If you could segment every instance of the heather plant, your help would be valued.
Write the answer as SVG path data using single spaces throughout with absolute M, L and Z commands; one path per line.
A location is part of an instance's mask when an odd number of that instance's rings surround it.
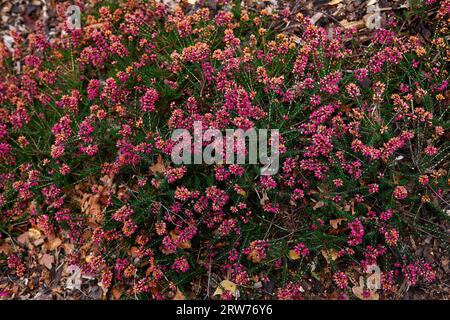
M 107 298 L 116 287 L 131 297 L 159 299 L 212 297 L 211 278 L 215 287 L 225 278 L 237 286 L 219 291 L 215 298 L 255 298 L 304 299 L 306 283 L 319 282 L 321 290 L 315 297 L 326 297 L 325 292 L 335 292 L 335 297 L 372 299 L 379 294 L 384 298 L 393 297 L 402 283 L 412 286 L 435 281 L 434 265 L 416 257 L 410 247 L 411 235 L 419 239 L 430 236 L 448 244 L 448 233 L 437 221 L 448 220 L 448 154 L 449 56 L 448 37 L 449 1 L 425 1 L 420 8 L 434 16 L 434 33 L 431 39 L 398 33 L 400 27 L 393 17 L 386 28 L 380 28 L 363 49 L 355 39 L 356 29 L 325 29 L 314 25 L 309 17 L 286 10 L 250 12 L 237 3 L 217 0 L 216 7 L 186 5 L 170 9 L 155 1 L 136 0 L 111 2 L 87 11 L 80 2 L 83 28 L 70 28 L 65 19 L 66 4 L 59 4 L 62 34 L 49 40 L 42 26 L 26 38 L 13 33 L 14 44 L 11 48 L 0 42 L 0 209 L 1 241 L 16 236 L 15 226 L 31 227 L 46 236 L 65 235 L 74 247 L 64 249 L 66 264 L 80 267 L 83 274 L 97 279 Z M 205 129 L 278 129 L 280 169 L 276 175 L 261 175 L 261 163 L 174 164 L 172 160 L 173 130 L 194 130 L 194 123 L 201 123 Z M 14 252 L 0 255 L 0 267 L 23 278 L 26 274 L 27 247 L 20 247 Z M 358 279 L 375 266 L 379 267 L 380 285 L 375 288 L 362 287 Z M 249 148 L 232 146 L 237 153 L 247 155 Z M 294 30 L 285 27 L 290 23 L 298 25 Z

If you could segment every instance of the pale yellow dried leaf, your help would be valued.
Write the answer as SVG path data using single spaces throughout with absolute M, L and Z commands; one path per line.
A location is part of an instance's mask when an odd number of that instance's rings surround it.
M 368 290 L 370 293 L 369 297 L 364 297 L 363 294 L 364 288 L 360 286 L 354 286 L 352 289 L 353 294 L 359 299 L 364 300 L 379 300 L 379 294 L 374 290 L 372 290 L 368 289 Z
M 213 295 L 221 295 L 226 291 L 230 292 L 233 296 L 236 292 L 237 288 L 236 284 L 229 280 L 223 280 L 219 285 L 215 291 Z
M 289 256 L 288 254 L 289 259 L 293 260 L 297 260 L 300 259 L 300 255 L 296 253 L 292 248 L 289 252 Z
M 31 239 L 36 240 L 42 237 L 42 235 L 41 231 L 35 228 L 31 228 L 28 230 L 28 234 Z

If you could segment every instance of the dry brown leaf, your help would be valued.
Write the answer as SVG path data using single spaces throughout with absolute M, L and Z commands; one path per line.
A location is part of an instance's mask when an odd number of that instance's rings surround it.
M 268 201 L 270 200 L 267 194 L 268 193 L 264 191 L 263 194 L 262 198 L 260 200 L 260 204 L 263 205 Z
M 103 220 L 103 215 L 102 210 L 100 204 L 100 197 L 98 194 L 92 195 L 94 194 L 84 194 L 83 197 L 82 204 L 81 209 L 82 207 L 82 212 L 89 216 L 88 221 L 92 224 L 96 226 L 97 225 Z
M 185 300 L 186 298 L 184 294 L 177 288 L 177 291 L 174 297 L 173 296 L 173 300 Z
M 115 298 L 113 299 L 119 300 L 121 297 L 123 293 L 123 289 L 119 288 L 114 288 L 111 290 L 112 296 Z
M 341 26 L 347 29 L 354 28 L 361 29 L 365 27 L 366 25 L 364 21 L 362 20 L 354 21 L 350 21 L 350 22 L 344 19 L 345 20 L 340 21 Z
M 62 240 L 60 238 L 56 237 L 52 237 L 50 240 L 49 238 L 46 244 L 46 248 L 51 251 L 52 251 L 56 249 L 62 244 Z
M 29 232 L 27 231 L 17 237 L 17 241 L 23 245 L 27 246 L 28 247 L 32 248 L 32 245 L 30 241 Z
M 154 165 L 150 166 L 150 169 L 153 174 L 158 173 L 163 173 L 166 169 L 161 155 L 158 155 L 157 161 Z
M 39 262 L 40 264 L 45 266 L 47 269 L 51 270 L 52 268 L 52 266 L 55 260 L 53 256 L 49 254 L 44 254 L 39 260 Z
M 327 4 L 331 6 L 336 5 L 342 2 L 342 0 L 333 0 L 329 2 L 329 3 Z
M 0 245 L 0 253 L 3 253 L 5 255 L 9 255 L 9 254 L 11 251 L 11 246 L 6 242 L 5 242 Z
M 329 222 L 333 229 L 338 229 L 339 225 L 344 221 L 348 221 L 347 220 L 346 218 L 339 218 L 331 220 Z
M 74 248 L 74 245 L 70 243 L 64 243 L 63 246 L 63 248 L 65 252 L 65 254 L 69 254 L 73 252 Z
M 223 280 L 219 285 L 215 291 L 213 295 L 221 295 L 226 291 L 230 292 L 233 295 L 235 295 L 237 288 L 236 284 L 229 280 Z
M 313 206 L 313 210 L 316 210 L 323 207 L 324 205 L 325 207 L 325 203 L 323 201 L 319 201 Z

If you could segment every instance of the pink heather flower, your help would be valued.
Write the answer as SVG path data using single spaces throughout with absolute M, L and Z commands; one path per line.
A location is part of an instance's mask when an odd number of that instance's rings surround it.
M 140 101 L 141 109 L 146 112 L 150 112 L 155 110 L 155 104 L 159 97 L 158 93 L 157 92 L 154 88 L 149 88 L 145 93 L 140 99 Z
M 117 221 L 121 222 L 125 222 L 134 212 L 132 208 L 127 206 L 123 206 L 112 215 L 112 218 Z
M 304 198 L 304 191 L 301 189 L 298 188 L 294 189 L 291 195 L 291 202 L 294 202 L 299 200 L 303 198 Z
M 98 152 L 98 147 L 99 146 L 90 144 L 90 145 L 80 147 L 80 151 L 85 154 L 89 156 L 93 156 L 97 154 Z
M 301 292 L 302 294 L 303 289 L 300 284 L 291 282 L 284 287 L 283 288 L 279 288 L 277 294 L 277 298 L 280 300 L 302 300 L 303 298 Z
M 310 252 L 308 248 L 302 243 L 298 243 L 293 249 L 296 254 L 301 256 L 304 257 L 308 256 Z
M 367 187 L 369 187 L 369 192 L 372 193 L 377 193 L 379 190 L 379 185 L 377 184 L 371 184 Z
M 229 166 L 229 170 L 232 174 L 240 177 L 241 176 L 245 173 L 245 169 L 243 167 L 236 164 L 233 164 Z
M 182 201 L 186 201 L 190 198 L 191 194 L 191 193 L 186 187 L 182 186 L 181 187 L 177 187 L 174 197 L 179 200 Z
M 425 149 L 425 153 L 430 156 L 432 156 L 436 154 L 437 154 L 438 150 L 436 147 L 432 146 L 427 146 Z
M 87 87 L 88 98 L 89 100 L 93 100 L 97 98 L 99 94 L 100 81 L 96 79 L 93 79 L 89 81 L 88 88 Z
M 428 184 L 429 182 L 429 177 L 426 175 L 420 175 L 418 181 L 419 179 L 419 183 L 424 186 Z
M 384 236 L 387 244 L 392 247 L 396 245 L 399 237 L 399 233 L 395 228 L 391 228 L 391 229 L 384 232 Z
M 398 186 L 394 189 L 393 194 L 394 198 L 401 200 L 405 199 L 408 195 L 407 189 L 403 186 Z
M 197 62 L 201 62 L 208 59 L 208 58 L 210 54 L 210 50 L 208 44 L 201 42 L 197 42 L 195 45 L 184 48 L 182 53 L 181 56 L 181 60 L 184 62 L 190 62 L 192 63 Z
M 355 84 L 353 83 L 351 83 L 346 86 L 346 90 L 350 97 L 355 99 L 356 98 L 360 96 L 361 94 L 359 87 Z
M 333 182 L 336 187 L 341 187 L 343 186 L 343 182 L 342 179 L 334 179 Z
M 337 286 L 341 289 L 343 289 L 347 288 L 348 284 L 348 276 L 343 272 L 336 272 L 333 276 L 333 280 Z
M 261 176 L 260 178 L 260 182 L 263 188 L 268 189 L 273 189 L 277 187 L 277 184 L 275 180 L 270 176 Z
M 186 167 L 179 167 L 177 168 L 167 168 L 163 173 L 169 183 L 174 183 L 174 182 L 183 178 L 187 171 Z
M 320 89 L 321 91 L 329 93 L 331 95 L 337 94 L 340 90 L 339 86 L 339 82 L 341 81 L 342 76 L 341 72 L 335 72 L 330 74 L 329 74 L 322 79 L 320 81 Z
M 189 264 L 186 258 L 187 257 L 182 256 L 175 259 L 173 265 L 172 263 L 171 269 L 176 271 L 179 272 L 187 272 L 189 269 Z
M 368 70 L 364 68 L 362 69 L 360 69 L 354 70 L 354 75 L 355 77 L 359 82 L 363 82 L 368 76 Z
M 381 213 L 380 215 L 380 219 L 384 221 L 386 221 L 390 219 L 394 215 L 394 211 L 391 209 L 390 209 L 386 210 L 387 211 Z
M 70 168 L 67 164 L 62 164 L 60 167 L 60 174 L 63 175 L 68 175 L 66 174 L 70 173 L 71 169 Z
M 63 95 L 61 99 L 55 103 L 57 107 L 67 109 L 75 113 L 79 112 L 78 111 L 78 105 L 81 99 L 81 95 L 79 91 L 77 90 L 73 90 L 72 89 L 70 97 L 69 95 Z
M 349 228 L 350 228 L 351 232 L 349 236 L 349 240 L 347 242 L 350 246 L 354 246 L 362 243 L 364 234 L 364 229 L 362 224 L 358 218 L 355 219 L 355 220 L 348 224 Z
M 8 157 L 12 152 L 12 147 L 9 143 L 3 142 L 1 143 L 0 144 L 0 159 Z
M 125 236 L 130 237 L 134 234 L 137 229 L 137 226 L 135 222 L 131 219 L 130 219 L 126 221 L 125 222 L 122 228 L 122 232 L 123 232 Z
M 225 167 L 221 166 L 221 167 L 216 168 L 215 177 L 218 181 L 227 181 L 230 177 L 230 173 Z
M 65 151 L 65 147 L 62 145 L 52 145 L 51 148 L 51 155 L 53 159 L 57 159 L 59 158 L 63 155 Z
M 243 254 L 248 255 L 248 258 L 254 262 L 260 262 L 260 261 L 265 259 L 267 255 L 266 252 L 267 247 L 268 249 L 268 242 L 263 240 L 256 240 L 252 242 L 251 242 L 249 246 L 243 250 Z

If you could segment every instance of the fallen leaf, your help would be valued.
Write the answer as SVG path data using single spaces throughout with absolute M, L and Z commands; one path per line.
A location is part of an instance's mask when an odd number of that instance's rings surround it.
M 39 260 L 39 262 L 40 264 L 45 266 L 47 269 L 51 270 L 52 268 L 52 266 L 55 260 L 53 256 L 49 254 L 44 254 Z
M 11 250 L 11 246 L 6 242 L 4 242 L 4 244 L 3 242 L 1 246 L 0 244 L 0 253 L 2 253 L 6 255 L 8 255 L 9 254 Z
M 347 220 L 346 218 L 338 218 L 336 219 L 330 220 L 329 222 L 331 226 L 335 229 L 338 229 L 339 225 L 344 221 L 348 221 Z
M 28 230 L 28 234 L 31 239 L 35 240 L 40 239 L 42 235 L 41 231 L 35 228 L 31 228 Z
M 17 237 L 17 241 L 23 245 L 30 247 L 32 247 L 30 240 L 29 233 L 28 231 L 25 232 L 21 234 L 21 235 Z
M 289 252 L 289 256 L 288 254 L 289 259 L 293 260 L 297 260 L 300 259 L 300 255 L 296 253 L 292 248 Z
M 150 168 L 151 172 L 155 174 L 156 173 L 163 173 L 166 169 L 161 155 L 158 155 L 157 161 L 154 165 L 150 166 Z
M 347 29 L 354 28 L 361 29 L 365 27 L 366 25 L 364 21 L 363 20 L 353 21 L 350 22 L 344 19 L 345 20 L 340 21 L 341 26 Z
M 185 300 L 186 298 L 184 294 L 177 288 L 177 291 L 174 297 L 173 296 L 173 300 Z
M 66 254 L 68 254 L 72 253 L 74 249 L 74 245 L 70 243 L 64 243 L 63 246 L 63 248 Z
M 366 292 L 370 293 L 368 297 L 364 297 L 363 292 L 364 294 L 364 288 L 360 286 L 354 286 L 352 289 L 353 294 L 358 298 L 362 300 L 379 300 L 379 294 L 374 290 L 367 289 Z
M 342 2 L 342 0 L 333 0 L 329 2 L 329 3 L 327 4 L 331 6 L 336 5 Z
M 316 210 L 323 207 L 324 205 L 325 207 L 325 203 L 323 201 L 319 201 L 313 206 L 313 210 Z
M 365 5 L 368 7 L 373 5 L 377 3 L 379 1 L 377 0 L 369 0 L 367 4 Z
M 365 27 L 372 30 L 373 29 L 378 29 L 380 25 L 380 19 L 381 19 L 378 12 L 374 12 L 376 13 L 370 13 L 366 14 L 363 18 L 363 20 Z
M 233 296 L 236 292 L 237 288 L 236 284 L 229 280 L 223 280 L 219 285 L 215 291 L 213 295 L 221 295 L 226 291 L 230 292 Z
M 262 198 L 260 200 L 260 204 L 263 206 L 266 202 L 270 200 L 267 194 L 268 193 L 264 191 L 263 194 Z
M 36 240 L 33 242 L 33 244 L 35 247 L 42 245 L 44 243 L 44 239 L 41 238 Z
M 71 265 L 67 267 L 66 271 L 69 275 L 69 276 L 66 283 L 66 289 L 72 290 L 76 289 L 80 291 L 82 282 L 81 277 L 81 270 L 78 266 L 72 265 Z
M 56 238 L 49 239 L 46 245 L 46 248 L 51 251 L 55 250 L 57 248 L 62 244 L 62 240 L 61 239 L 56 237 Z
M 118 300 L 120 299 L 123 293 L 123 289 L 119 288 L 113 288 L 111 291 L 112 294 L 115 299 Z
M 338 253 L 336 250 L 332 249 L 325 249 L 325 248 L 321 250 L 321 252 L 323 256 L 327 262 L 328 264 L 332 261 L 334 261 L 338 259 L 339 257 Z

